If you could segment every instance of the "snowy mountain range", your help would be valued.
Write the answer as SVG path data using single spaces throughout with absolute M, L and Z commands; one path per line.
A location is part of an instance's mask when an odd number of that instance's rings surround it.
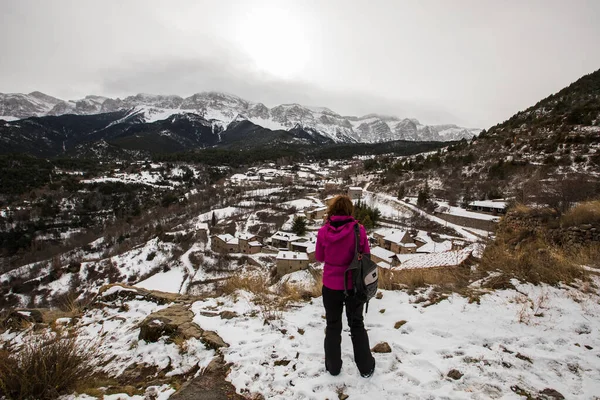
M 308 107 L 297 104 L 284 104 L 269 108 L 261 103 L 250 102 L 236 96 L 217 92 L 204 92 L 195 94 L 189 97 L 143 94 L 115 99 L 99 96 L 89 95 L 82 99 L 65 101 L 39 92 L 34 92 L 27 94 L 0 94 L 0 118 L 9 121 L 31 117 L 56 116 L 68 114 L 89 115 L 128 110 L 130 115 L 134 114 L 144 122 L 150 123 L 167 119 L 175 114 L 197 114 L 223 130 L 233 122 L 247 120 L 262 127 L 273 130 L 289 130 L 295 128 L 310 129 L 338 143 L 353 143 L 357 142 L 374 143 L 398 140 L 425 141 L 449 141 L 470 138 L 479 133 L 481 129 L 471 129 L 459 127 L 455 125 L 424 125 L 415 119 L 401 118 L 371 114 L 360 117 L 342 116 L 327 108 L 317 107 Z

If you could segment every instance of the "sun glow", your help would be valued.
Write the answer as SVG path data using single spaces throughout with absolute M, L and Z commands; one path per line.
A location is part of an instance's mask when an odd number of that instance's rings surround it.
M 280 78 L 289 78 L 300 75 L 307 63 L 309 52 L 309 47 L 305 35 L 305 27 L 287 10 L 262 8 L 253 10 L 239 25 L 238 40 L 243 49 L 253 61 L 258 69 L 262 71 Z

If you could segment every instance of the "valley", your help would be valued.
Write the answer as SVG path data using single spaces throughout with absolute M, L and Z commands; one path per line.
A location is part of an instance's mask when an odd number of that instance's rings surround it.
M 452 141 L 440 141 L 440 137 L 386 136 L 380 120 L 368 131 L 375 136 L 351 136 L 362 129 L 354 122 L 327 109 L 309 109 L 297 105 L 265 109 L 234 96 L 208 93 L 185 99 L 171 96 L 135 96 L 124 100 L 92 97 L 68 104 L 36 92 L 8 111 L 30 113 L 0 121 L 0 392 L 10 397 L 124 400 L 196 398 L 198 388 L 210 384 L 211 394 L 246 399 L 451 398 L 453 399 L 524 398 L 534 399 L 595 398 L 600 390 L 600 154 L 597 71 L 487 131 Z M 324 371 L 322 340 L 325 321 L 321 297 L 323 264 L 315 259 L 316 236 L 334 195 L 347 194 L 354 203 L 354 215 L 366 227 L 371 257 L 378 264 L 379 290 L 364 318 L 376 360 L 376 374 L 364 380 L 354 367 L 351 344 L 344 324 L 341 374 L 334 378 Z M 52 392 L 23 394 L 45 365 L 72 365 L 62 371 L 51 369 L 41 375 L 57 378 Z M 298 124 L 295 118 L 351 121 L 348 131 L 330 131 L 318 125 Z M 235 111 L 217 118 L 212 114 L 226 106 Z M 272 125 L 272 118 L 287 114 L 286 124 Z M 404 122 L 387 118 L 396 128 Z M 142 111 L 134 101 L 149 104 Z

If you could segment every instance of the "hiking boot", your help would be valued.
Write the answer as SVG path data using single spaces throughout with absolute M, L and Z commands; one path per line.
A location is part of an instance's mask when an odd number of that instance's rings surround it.
M 373 360 L 373 365 L 371 369 L 366 373 L 361 373 L 361 377 L 365 378 L 369 378 L 373 375 L 375 368 L 375 360 Z
M 329 368 L 327 361 L 325 363 L 325 367 L 328 372 L 333 376 L 335 376 L 339 375 L 341 370 L 342 362 L 340 362 L 340 365 L 338 369 L 334 370 Z

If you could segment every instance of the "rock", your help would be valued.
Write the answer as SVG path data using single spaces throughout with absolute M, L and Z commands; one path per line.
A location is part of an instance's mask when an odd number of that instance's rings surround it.
M 192 322 L 186 322 L 178 326 L 178 331 L 181 336 L 186 340 L 192 338 L 200 339 L 202 336 L 203 330 L 196 324 Z
M 185 305 L 176 304 L 151 314 L 139 324 L 140 330 L 139 339 L 149 342 L 156 342 L 162 336 L 168 336 L 172 338 L 176 336 L 180 336 L 185 339 L 196 338 L 201 339 L 203 331 L 198 325 L 193 322 L 194 314 Z
M 225 319 L 229 320 L 238 317 L 238 315 L 236 312 L 230 311 L 223 311 L 219 314 L 221 318 L 221 319 Z
M 8 328 L 18 330 L 35 323 L 43 323 L 44 321 L 42 314 L 39 310 L 33 309 L 18 309 L 10 312 L 6 318 L 2 322 L 1 326 L 6 329 Z
M 225 363 L 222 356 L 215 356 L 217 357 L 213 357 L 213 358 L 204 370 L 204 373 L 208 373 L 216 371 L 225 367 Z
M 278 360 L 274 362 L 274 365 L 277 366 L 287 366 L 290 362 L 290 360 L 282 359 L 283 360 Z
M 392 350 L 391 349 L 390 345 L 386 342 L 380 342 L 372 348 L 372 352 L 377 353 L 391 353 Z
M 176 293 L 172 293 L 156 291 L 152 291 L 123 284 L 110 284 L 100 288 L 96 301 L 107 302 L 112 302 L 118 299 L 129 300 L 134 300 L 134 299 L 150 301 L 159 304 L 166 304 L 183 300 L 190 299 L 190 296 L 181 295 Z M 120 290 L 111 289 L 114 287 L 118 287 L 123 288 Z M 105 293 L 111 291 L 107 294 Z
M 448 372 L 447 376 L 452 379 L 457 380 L 458 380 L 464 376 L 459 370 L 453 369 Z
M 177 326 L 173 325 L 169 323 L 170 321 L 164 318 L 160 318 L 148 319 L 144 320 L 140 325 L 140 332 L 138 336 L 138 340 L 144 340 L 147 342 L 157 342 L 161 336 L 173 336 L 177 330 Z
M 398 329 L 407 323 L 407 321 L 403 320 L 399 320 L 401 321 L 397 321 L 394 326 L 395 329 Z
M 533 362 L 531 358 L 520 353 L 517 353 L 515 357 L 516 357 L 522 360 L 530 363 L 533 364 Z
M 210 331 L 203 331 L 201 338 L 201 340 L 208 348 L 216 350 L 222 347 L 229 347 L 229 345 L 223 341 L 223 340 L 216 332 Z
M 537 398 L 540 400 L 564 400 L 565 398 L 561 393 L 553 389 L 547 388 L 539 392 L 540 396 L 540 397 Z
M 377 298 L 375 299 L 381 299 L 383 298 L 383 294 L 382 292 L 378 292 L 375 297 Z

